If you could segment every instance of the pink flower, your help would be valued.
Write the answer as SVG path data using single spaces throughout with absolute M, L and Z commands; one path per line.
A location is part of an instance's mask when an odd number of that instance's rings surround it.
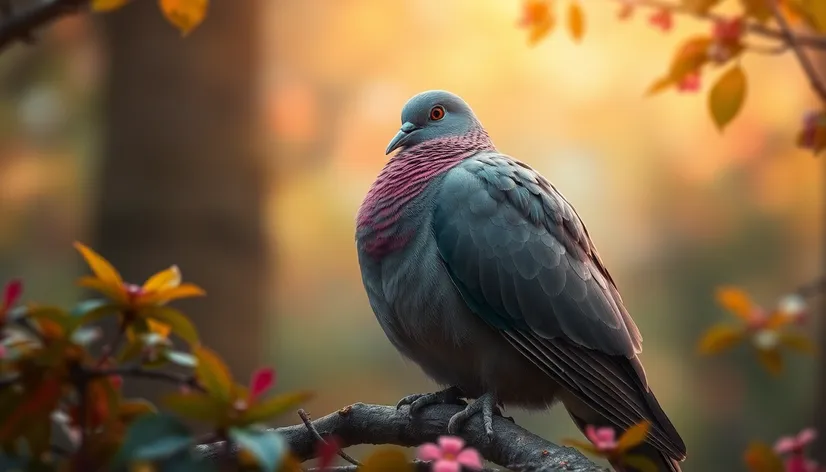
M 13 306 L 19 298 L 22 292 L 22 283 L 18 278 L 7 283 L 4 289 L 2 304 L 0 304 L 0 312 L 4 312 Z
M 672 29 L 673 25 L 673 17 L 671 12 L 667 9 L 662 9 L 650 16 L 649 21 L 653 26 L 657 27 L 663 31 L 668 31 Z
M 780 438 L 775 444 L 774 448 L 776 453 L 781 455 L 791 454 L 801 456 L 805 447 L 816 439 L 817 435 L 816 430 L 812 428 L 808 428 L 803 430 L 795 436 L 789 436 Z
M 261 368 L 252 373 L 249 389 L 249 403 L 253 402 L 273 386 L 275 382 L 275 371 L 271 368 Z
M 699 90 L 701 84 L 700 75 L 698 72 L 694 72 L 685 76 L 677 85 L 678 91 L 683 92 L 695 92 Z
M 463 466 L 473 470 L 479 470 L 483 467 L 479 453 L 474 448 L 464 448 L 465 444 L 461 438 L 450 436 L 441 436 L 438 441 L 438 445 L 431 443 L 425 443 L 419 447 L 417 456 L 419 460 L 428 461 L 433 461 L 432 472 L 459 472 Z
M 727 20 L 720 20 L 715 22 L 713 26 L 712 35 L 716 42 L 729 44 L 737 42 L 743 33 L 743 20 L 739 17 L 738 17 Z
M 588 425 L 585 432 L 586 436 L 595 446 L 599 451 L 603 452 L 612 451 L 616 449 L 618 445 L 616 437 L 616 433 L 614 429 L 610 427 L 605 427 L 595 428 L 594 426 Z

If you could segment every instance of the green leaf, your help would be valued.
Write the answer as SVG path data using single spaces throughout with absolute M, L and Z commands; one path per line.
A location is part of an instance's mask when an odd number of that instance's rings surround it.
M 92 322 L 98 319 L 104 315 L 118 313 L 119 307 L 106 299 L 93 299 L 79 302 L 70 312 L 71 316 L 81 318 L 89 317 L 90 318 L 82 323 L 87 323 Z
M 713 119 L 721 133 L 727 125 L 735 118 L 741 109 L 746 97 L 747 86 L 747 82 L 745 74 L 741 66 L 737 64 L 724 73 L 718 80 L 710 91 L 708 106 Z
M 230 406 L 228 402 L 224 402 L 198 392 L 184 393 L 176 393 L 178 392 L 165 395 L 160 402 L 172 411 L 184 417 L 199 420 L 213 424 L 217 424 L 225 418 Z
M 189 353 L 178 351 L 169 350 L 164 353 L 165 358 L 170 362 L 179 366 L 190 368 L 196 368 L 198 364 L 197 358 L 193 355 Z
M 295 392 L 271 397 L 265 400 L 254 403 L 246 410 L 239 420 L 238 424 L 246 425 L 259 422 L 263 422 L 281 414 L 299 404 L 308 400 L 312 395 L 308 392 Z
M 194 439 L 184 424 L 174 417 L 166 414 L 150 414 L 141 416 L 134 421 L 127 430 L 123 444 L 115 461 L 119 464 L 140 460 L 151 461 L 163 459 L 183 450 L 193 445 Z
M 28 317 L 38 321 L 43 320 L 47 320 L 53 322 L 68 332 L 71 327 L 71 319 L 66 311 L 58 307 L 42 306 L 36 306 L 34 307 L 29 307 L 26 313 Z
M 136 340 L 126 345 L 125 345 L 116 358 L 120 364 L 121 363 L 140 357 L 143 347 L 142 343 L 138 340 Z
M 273 472 L 277 470 L 288 450 L 286 442 L 281 435 L 272 430 L 259 430 L 248 428 L 231 428 L 229 431 L 230 438 L 244 450 L 245 450 L 255 457 L 261 470 L 268 472 Z
M 213 397 L 227 402 L 231 401 L 233 381 L 229 370 L 219 356 L 209 349 L 201 346 L 195 348 L 194 354 L 198 360 L 198 364 L 196 368 L 196 377 Z
M 199 339 L 197 330 L 187 316 L 173 308 L 165 306 L 158 306 L 154 307 L 148 307 L 141 311 L 145 316 L 152 319 L 169 325 L 172 332 L 191 345 L 199 345 Z
M 639 455 L 630 455 L 623 458 L 623 463 L 628 466 L 632 467 L 636 470 L 640 472 L 658 472 L 659 469 L 655 463 L 650 459 L 646 457 Z

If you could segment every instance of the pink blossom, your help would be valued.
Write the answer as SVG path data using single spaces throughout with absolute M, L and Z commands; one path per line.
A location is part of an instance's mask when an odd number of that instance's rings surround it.
M 0 311 L 5 311 L 17 302 L 22 292 L 22 283 L 18 278 L 7 283 L 4 290 L 2 306 L 0 306 Z
M 701 84 L 700 73 L 694 72 L 685 76 L 677 85 L 678 91 L 685 92 L 695 92 L 699 90 Z
M 657 27 L 663 31 L 668 31 L 672 29 L 673 25 L 673 16 L 671 12 L 667 9 L 662 9 L 650 16 L 649 21 L 653 26 Z
M 459 472 L 463 466 L 473 470 L 480 470 L 482 467 L 482 462 L 479 454 L 474 448 L 464 448 L 465 444 L 461 438 L 450 436 L 441 436 L 438 441 L 438 445 L 431 443 L 425 443 L 419 447 L 417 456 L 420 460 L 433 462 L 432 468 L 433 472 Z
M 820 465 L 815 461 L 810 460 L 801 455 L 796 455 L 787 459 L 784 465 L 784 472 L 826 472 L 826 469 L 820 467 Z
M 616 433 L 614 429 L 610 427 L 605 427 L 595 428 L 594 426 L 588 425 L 585 432 L 587 438 L 595 445 L 598 450 L 603 452 L 607 451 L 611 451 L 617 448 L 617 444 Z
M 775 444 L 774 448 L 776 453 L 783 455 L 789 454 L 802 455 L 804 448 L 815 440 L 817 436 L 816 430 L 812 428 L 808 428 L 803 430 L 795 436 L 789 436 L 780 438 Z
M 261 368 L 254 372 L 251 377 L 249 391 L 249 401 L 252 402 L 272 387 L 275 381 L 275 371 L 271 368 Z

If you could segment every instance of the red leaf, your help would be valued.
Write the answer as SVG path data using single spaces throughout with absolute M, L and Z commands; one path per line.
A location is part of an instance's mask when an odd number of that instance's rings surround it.
M 251 378 L 249 390 L 249 402 L 253 401 L 272 387 L 275 381 L 275 370 L 271 368 L 261 368 L 254 372 Z
M 672 29 L 673 25 L 673 17 L 671 12 L 667 9 L 662 9 L 650 16 L 649 21 L 652 25 L 657 27 L 664 31 L 668 31 Z
M 9 308 L 16 303 L 20 296 L 22 292 L 22 280 L 16 279 L 7 283 L 5 287 L 4 293 L 3 308 L 5 309 Z

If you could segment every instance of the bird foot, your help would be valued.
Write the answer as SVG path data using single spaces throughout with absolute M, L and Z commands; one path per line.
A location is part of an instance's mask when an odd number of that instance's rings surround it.
M 497 404 L 497 399 L 494 393 L 486 393 L 477 399 L 462 411 L 452 416 L 449 421 L 448 426 L 448 433 L 452 435 L 457 435 L 467 421 L 473 416 L 482 412 L 484 426 L 486 434 L 489 440 L 493 438 L 493 418 L 494 414 L 502 416 L 501 411 Z
M 411 417 L 424 407 L 436 404 L 453 404 L 463 406 L 467 406 L 466 402 L 462 400 L 463 392 L 457 387 L 451 387 L 437 392 L 422 394 L 415 394 L 404 397 L 397 403 L 397 410 L 406 405 L 410 405 L 410 409 L 409 413 Z

